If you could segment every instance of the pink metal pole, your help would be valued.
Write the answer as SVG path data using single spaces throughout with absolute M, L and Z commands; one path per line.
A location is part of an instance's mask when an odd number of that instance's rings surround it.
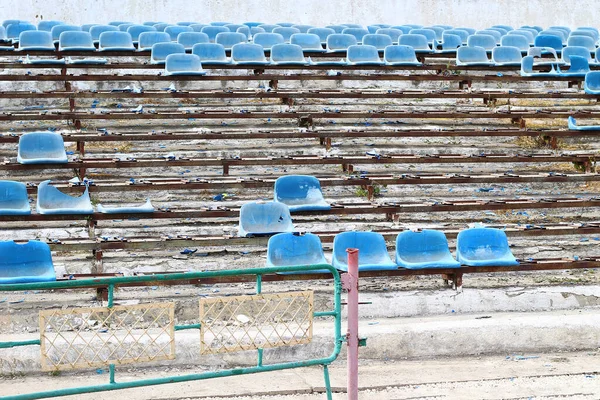
M 358 400 L 358 349 L 359 345 L 358 322 L 358 306 L 359 302 L 358 285 L 359 272 L 358 271 L 358 261 L 359 253 L 358 249 L 347 249 L 348 257 L 348 271 L 347 275 L 346 288 L 348 292 L 347 305 L 348 314 L 347 329 L 347 361 L 348 367 L 347 386 L 348 400 Z

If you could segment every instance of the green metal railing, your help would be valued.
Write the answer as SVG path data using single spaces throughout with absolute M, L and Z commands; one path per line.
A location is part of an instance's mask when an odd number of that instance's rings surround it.
M 256 276 L 256 293 L 261 294 L 263 275 L 282 273 L 304 273 L 316 270 L 328 270 L 334 277 L 333 309 L 326 311 L 313 311 L 313 317 L 334 317 L 334 327 L 333 350 L 329 356 L 321 358 L 263 365 L 263 349 L 257 349 L 257 366 L 235 368 L 217 371 L 122 382 L 117 382 L 115 378 L 115 364 L 109 364 L 109 383 L 105 384 L 67 388 L 1 397 L 1 399 L 20 400 L 38 399 L 141 387 L 173 383 L 177 383 L 248 374 L 313 366 L 322 366 L 326 391 L 328 400 L 332 398 L 328 368 L 328 365 L 337 359 L 344 341 L 341 332 L 341 297 L 342 285 L 339 272 L 329 264 L 276 268 L 275 267 L 234 270 L 162 274 L 143 276 L 101 278 L 35 283 L 0 285 L 0 291 L 6 292 L 10 291 L 76 289 L 106 287 L 108 291 L 108 309 L 113 308 L 114 290 L 121 285 L 158 283 L 168 281 L 208 280 L 213 282 L 221 280 L 223 283 L 234 282 L 236 277 Z M 24 346 L 41 345 L 41 340 L 28 340 L 22 341 L 0 342 L 0 349 Z M 190 324 L 188 325 L 175 325 L 173 330 L 201 329 L 201 324 Z

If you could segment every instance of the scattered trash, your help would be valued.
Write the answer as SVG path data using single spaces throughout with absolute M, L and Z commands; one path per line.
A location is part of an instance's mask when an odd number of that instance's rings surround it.
M 192 249 L 194 250 L 190 249 L 187 248 L 185 249 L 179 253 L 182 254 L 186 255 L 190 254 L 193 254 L 197 252 L 197 249 Z

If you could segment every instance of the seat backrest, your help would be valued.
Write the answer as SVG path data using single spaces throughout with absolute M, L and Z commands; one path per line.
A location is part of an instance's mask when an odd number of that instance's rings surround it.
M 563 39 L 559 36 L 553 35 L 549 35 L 539 34 L 534 40 L 534 45 L 537 47 L 549 47 L 555 49 L 558 53 L 558 51 L 562 51 L 563 45 Z
M 5 29 L 9 27 L 8 26 L 12 24 L 29 23 L 29 21 L 12 19 L 7 19 L 9 20 L 3 20 L 2 25 Z
M 428 43 L 434 43 L 435 40 L 436 42 L 436 33 L 435 31 L 431 29 L 427 29 L 423 28 L 424 29 L 413 29 L 408 33 L 411 34 L 417 34 L 422 35 L 426 37 Z
M 291 204 L 299 199 L 305 201 L 307 198 L 314 197 L 322 198 L 322 195 L 320 182 L 316 177 L 308 175 L 289 175 L 280 177 L 275 181 L 274 188 L 274 200 L 282 203 Z
M 92 27 L 91 27 L 89 31 L 94 41 L 99 41 L 100 34 L 104 32 L 117 31 L 118 31 L 118 28 L 114 26 L 110 25 L 96 25 Z
M 464 46 L 457 49 L 457 63 L 487 63 L 489 60 L 487 56 L 486 50 L 482 47 L 476 46 Z
M 294 44 L 290 44 L 287 43 L 283 44 L 278 44 L 274 45 L 271 49 L 270 58 L 272 62 L 300 62 L 304 63 L 306 61 L 303 54 L 303 50 L 301 46 Z
M 283 26 L 279 25 L 273 24 L 262 24 L 258 26 L 266 31 L 264 32 L 270 33 L 275 29 Z
M 384 51 L 384 61 L 388 63 L 406 63 L 413 64 L 418 62 L 414 48 L 412 46 L 404 45 L 394 45 L 386 47 Z
M 382 34 L 369 34 L 364 36 L 362 41 L 363 45 L 367 45 L 374 46 L 378 50 L 384 50 L 384 48 L 393 44 L 392 38 L 390 36 Z
M 459 262 L 463 258 L 473 260 L 487 260 L 502 257 L 508 252 L 510 252 L 507 237 L 504 231 L 493 228 L 474 228 L 460 231 L 457 238 L 457 257 Z
M 160 43 L 157 43 L 152 46 L 151 55 L 151 63 L 164 63 L 168 55 L 173 54 L 185 54 L 185 50 L 184 46 L 178 43 L 168 42 L 164 42 Z
M 166 27 L 164 31 L 166 33 L 170 35 L 171 41 L 177 41 L 177 38 L 180 33 L 187 32 L 193 32 L 193 29 L 188 26 L 171 25 L 171 26 Z
M 304 50 L 322 50 L 323 48 L 321 43 L 321 39 L 318 35 L 310 33 L 299 33 L 293 35 L 290 39 L 291 44 L 299 45 Z
M 345 24 L 340 24 L 347 27 L 348 28 L 364 29 L 364 27 L 363 26 L 359 24 L 349 23 L 343 23 Z
M 156 32 L 156 28 L 153 27 L 155 26 L 139 25 L 135 25 L 128 27 L 127 32 L 131 35 L 133 43 L 134 42 L 138 42 L 140 34 L 144 32 Z
M 591 53 L 588 48 L 581 46 L 566 46 L 563 50 L 561 55 L 562 59 L 565 63 L 570 64 L 571 62 L 571 56 L 576 55 L 574 56 L 579 56 L 585 58 L 590 64 L 592 61 Z
M 403 33 L 401 34 L 409 34 L 410 32 L 413 28 L 409 26 L 403 25 L 395 25 L 390 28 L 399 30 Z
M 6 28 L 5 27 L 0 25 L 0 40 L 6 40 L 7 38 L 6 32 Z
M 322 43 L 326 43 L 327 38 L 330 34 L 334 34 L 336 33 L 333 29 L 329 28 L 310 28 L 307 33 L 317 35 Z
M 579 46 L 584 47 L 591 51 L 595 51 L 596 47 L 595 42 L 593 38 L 589 36 L 579 35 L 571 35 L 567 40 L 567 46 Z
M 522 60 L 522 54 L 521 50 L 517 47 L 509 46 L 500 46 L 492 49 L 492 61 L 496 64 L 504 64 L 511 63 L 520 64 Z
M 594 90 L 600 90 L 600 71 L 591 71 L 586 74 L 585 79 L 585 87 Z
M 209 26 L 211 25 L 205 24 L 194 24 L 189 26 L 191 27 L 194 32 L 201 32 L 203 27 Z
M 488 29 L 484 30 L 479 30 L 474 34 L 477 35 L 488 35 L 493 36 L 496 42 L 497 43 L 495 44 L 500 43 L 502 35 L 501 33 L 496 30 L 491 30 Z
M 223 62 L 227 61 L 227 58 L 225 49 L 222 45 L 215 43 L 200 43 L 194 45 L 192 49 L 192 54 L 196 55 L 200 58 L 200 62 L 209 63 L 212 61 Z
M 343 30 L 347 28 L 346 26 L 342 25 L 328 25 L 324 27 L 330 29 L 331 29 L 335 32 L 334 33 L 340 34 L 344 31 Z
M 206 26 L 201 29 L 201 32 L 207 34 L 211 43 L 215 43 L 216 37 L 219 33 L 230 32 L 228 27 L 222 26 Z
M 250 43 L 240 43 L 233 46 L 231 52 L 231 57 L 233 62 L 243 63 L 244 62 L 267 62 L 264 53 L 264 48 L 260 44 Z
M 417 232 L 408 230 L 400 233 L 396 239 L 396 260 L 398 264 L 400 260 L 410 263 L 426 262 L 446 257 L 450 254 L 447 238 L 443 232 L 434 230 L 424 230 Z
M 397 44 L 400 36 L 402 35 L 402 31 L 392 28 L 381 28 L 376 31 L 376 34 L 381 35 L 385 35 L 389 36 L 392 42 L 392 44 Z
M 326 45 L 328 51 L 335 51 L 346 50 L 349 46 L 357 44 L 357 40 L 354 35 L 346 34 L 332 34 L 327 37 Z
M 226 50 L 231 50 L 232 46 L 238 43 L 247 43 L 247 37 L 241 33 L 233 32 L 223 32 L 216 35 L 215 42 L 216 43 L 222 44 Z
M 521 29 L 517 29 L 519 30 L 515 30 L 508 32 L 509 33 L 505 36 L 524 36 L 527 40 L 529 45 L 533 45 L 535 36 L 537 36 L 537 32 L 536 30 L 534 35 L 531 30 Z M 501 42 L 502 44 L 502 39 L 504 39 L 504 37 L 501 38 Z
M 286 204 L 275 202 L 267 202 L 263 203 L 253 202 L 245 204 L 241 207 L 239 217 L 239 229 L 238 231 L 240 236 L 246 236 L 254 234 L 265 234 L 285 232 L 293 232 L 293 226 L 289 209 Z M 233 51 L 243 46 L 259 46 L 254 44 L 238 44 L 234 46 Z
M 29 31 L 33 31 L 37 30 L 36 26 L 32 24 L 28 23 L 15 23 L 7 26 L 6 29 L 6 35 L 8 39 L 12 39 L 17 40 L 22 32 Z M 57 27 L 55 26 L 53 29 Z
M 361 43 L 365 35 L 369 34 L 369 32 L 367 29 L 356 27 L 348 27 L 342 31 L 342 34 L 346 34 L 354 36 L 356 39 L 357 43 Z
M 556 30 L 548 29 L 540 32 L 539 31 L 539 35 L 546 35 L 557 36 L 561 38 L 561 42 L 565 44 L 568 34 L 565 34 L 565 32 L 561 30 Z
M 0 284 L 34 283 L 35 282 L 48 282 L 55 281 L 56 277 L 49 245 L 43 242 L 34 240 L 21 244 L 13 241 L 0 241 Z
M 175 54 L 171 54 L 166 57 L 165 64 L 165 69 L 168 73 L 179 72 L 197 72 L 202 70 L 202 66 L 200 58 L 196 55 L 192 54 L 185 54 L 177 53 Z
M 176 25 L 183 26 L 190 26 L 195 24 L 198 22 L 192 21 L 180 21 L 176 23 Z
M 450 34 L 459 36 L 461 40 L 461 44 L 467 42 L 467 39 L 470 33 L 465 30 L 461 29 L 450 29 L 445 31 L 444 30 L 444 34 Z
M 224 27 L 227 27 L 231 32 L 235 32 L 243 34 L 247 39 L 251 37 L 251 32 L 249 27 L 245 25 L 235 24 L 229 24 Z
M 50 179 L 42 182 L 38 185 L 36 209 L 38 214 L 89 214 L 94 213 L 89 194 L 89 190 L 86 186 L 84 193 L 79 196 L 72 196 L 64 193 L 54 186 L 50 185 Z
M 378 63 L 381 62 L 379 55 L 378 50 L 375 46 L 367 45 L 353 45 L 348 47 L 347 54 L 347 58 L 348 62 L 352 63 L 361 62 L 374 62 Z
M 99 50 L 110 49 L 135 50 L 135 49 L 131 35 L 127 32 L 118 31 L 120 32 L 104 32 L 100 34 L 99 43 Z
M 127 32 L 127 29 L 130 27 L 136 25 L 132 23 L 126 23 L 118 26 L 118 30 L 122 32 Z
M 289 22 L 276 22 L 275 25 L 277 25 L 281 27 L 291 27 L 296 24 L 295 23 Z
M 62 25 L 57 25 L 51 28 L 51 33 L 54 41 L 60 40 L 60 37 L 63 32 L 75 32 L 82 31 L 82 30 L 81 26 L 64 24 Z M 117 26 L 114 30 L 118 30 Z
M 59 39 L 59 50 L 71 49 L 75 49 L 96 50 L 90 33 L 81 31 L 67 31 L 61 33 Z
M 577 30 L 573 30 L 570 34 L 570 36 L 587 36 L 591 38 L 596 42 L 598 41 L 598 34 L 595 32 L 591 30 L 581 29 L 575 29 Z
M 259 33 L 253 36 L 253 43 L 262 46 L 266 50 L 270 49 L 274 44 L 286 43 L 284 38 L 281 34 L 275 33 L 266 32 L 264 33 Z
M 314 28 L 314 26 L 313 25 L 299 24 L 295 24 L 291 27 L 298 29 L 300 32 L 301 33 L 308 33 L 308 30 Z
M 42 31 L 51 32 L 52 27 L 63 24 L 65 23 L 60 21 L 47 20 L 43 20 L 38 23 L 37 30 Z
M 152 49 L 153 45 L 159 43 L 166 43 L 170 42 L 170 37 L 167 33 L 163 32 L 159 32 L 153 31 L 155 32 L 143 32 L 139 34 L 138 43 L 138 50 L 148 50 Z
M 569 27 L 563 26 L 551 26 L 547 28 L 550 30 L 560 30 L 564 32 L 567 37 L 570 34 L 571 30 Z
M 452 50 L 462 46 L 462 40 L 460 36 L 446 33 L 447 31 L 443 33 L 442 42 L 442 49 L 445 50 Z
M 495 31 L 497 32 L 502 36 L 506 35 L 508 32 L 508 30 L 502 28 L 498 28 L 493 27 L 485 29 L 491 31 Z
M 438 41 L 442 41 L 443 37 L 442 36 L 444 32 L 446 29 L 443 28 L 438 26 L 429 26 L 424 29 L 433 30 L 435 33 L 435 39 Z
M 309 233 L 302 235 L 291 233 L 280 233 L 271 237 L 268 242 L 267 251 L 267 267 L 276 267 L 327 264 L 324 254 L 321 241 L 317 235 Z
M 514 29 L 513 27 L 506 25 L 493 25 L 492 28 L 499 28 L 508 31 L 510 31 Z
M 483 34 L 476 34 L 468 37 L 467 44 L 470 47 L 481 47 L 487 50 L 491 50 L 495 47 L 497 43 L 495 38 L 491 35 Z
M 5 180 L 0 180 L 0 215 L 27 215 L 31 213 L 30 208 L 26 185 L 20 182 Z
M 476 29 L 468 27 L 457 27 L 453 29 L 456 29 L 466 31 L 467 31 L 469 35 L 475 34 L 477 31 Z
M 263 28 L 256 26 L 258 27 L 254 27 L 250 28 L 251 36 L 252 37 L 257 34 L 260 33 L 266 33 L 266 32 Z
M 112 21 L 107 24 L 110 25 L 117 27 L 120 25 L 127 24 L 132 24 L 132 22 L 128 21 Z
M 298 29 L 293 27 L 281 27 L 273 29 L 272 33 L 276 33 L 282 35 L 286 43 L 289 43 L 290 39 L 292 35 L 297 33 L 301 33 L 302 32 Z
M 399 44 L 413 47 L 414 50 L 421 50 L 419 51 L 427 50 L 431 50 L 430 45 L 428 41 L 426 36 L 419 34 L 406 34 L 399 37 Z
M 192 49 L 195 44 L 202 43 L 209 43 L 210 41 L 208 37 L 205 33 L 199 32 L 184 32 L 178 35 L 177 43 L 182 44 L 186 50 Z
M 63 138 L 60 134 L 53 132 L 30 132 L 21 135 L 19 138 L 17 159 L 20 164 L 29 164 L 53 162 L 66 163 L 67 161 Z
M 333 250 L 333 264 L 339 269 L 347 264 L 348 255 L 346 251 L 349 248 L 355 248 L 359 250 L 359 266 L 366 264 L 393 264 L 387 250 L 385 240 L 381 234 L 376 232 L 362 232 L 350 231 L 337 234 L 334 239 Z
M 501 37 L 501 46 L 506 46 L 515 47 L 522 51 L 527 51 L 530 47 L 530 42 L 526 36 L 517 34 L 509 34 Z
M 47 31 L 37 31 L 25 31 L 20 34 L 19 39 L 19 49 L 32 49 L 36 48 L 41 49 L 55 49 L 51 33 Z
M 590 71 L 589 62 L 589 56 L 583 56 L 572 54 L 569 57 L 570 66 L 567 73 L 581 75 L 586 74 Z
M 265 23 L 262 22 L 251 21 L 242 23 L 250 28 L 257 27 Z

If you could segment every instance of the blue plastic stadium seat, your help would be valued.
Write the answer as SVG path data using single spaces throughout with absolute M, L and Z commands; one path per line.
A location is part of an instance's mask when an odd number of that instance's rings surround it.
M 130 33 L 118 31 L 120 32 L 103 32 L 100 36 L 98 49 L 101 51 L 134 51 L 135 49 Z
M 365 28 L 363 26 L 359 24 L 349 23 L 343 23 L 345 24 L 340 24 L 348 28 L 363 29 Z
M 585 58 L 588 62 L 588 64 L 593 62 L 590 50 L 585 47 L 579 46 L 568 46 L 563 49 L 561 56 L 563 63 L 569 66 L 571 62 L 570 60 L 571 56 L 576 55 Z
M 291 36 L 290 42 L 292 44 L 299 45 L 304 51 L 319 52 L 324 52 L 327 50 L 322 47 L 322 43 L 320 38 L 318 35 L 310 33 L 299 33 Z
M 38 24 L 37 28 L 40 32 L 41 31 L 51 32 L 52 27 L 64 24 L 64 22 L 52 20 L 47 20 L 45 21 L 40 21 Z
M 457 259 L 461 264 L 469 266 L 511 266 L 519 264 L 511 252 L 505 232 L 501 230 L 492 228 L 473 228 L 459 232 L 457 240 Z
M 204 27 L 211 26 L 207 24 L 192 24 L 194 25 L 190 25 L 190 29 L 191 27 L 194 32 L 201 32 Z
M 138 47 L 138 51 L 144 51 L 151 50 L 154 44 L 161 43 L 170 43 L 170 37 L 167 33 L 161 32 L 143 32 L 139 34 Z
M 586 74 L 584 84 L 584 89 L 587 94 L 600 95 L 600 71 L 591 71 Z
M 356 39 L 357 43 L 362 43 L 363 37 L 368 34 L 369 34 L 369 30 L 362 28 L 356 28 L 351 27 L 344 29 L 341 34 L 346 34 L 354 36 Z
M 125 23 L 127 24 L 122 24 L 118 26 L 118 30 L 122 32 L 127 32 L 127 29 L 130 27 L 136 25 L 132 23 Z
M 353 45 L 348 48 L 347 53 L 347 60 L 349 65 L 382 65 L 385 63 L 380 59 L 378 50 L 375 46 L 365 45 Z
M 231 58 L 233 63 L 237 64 L 258 65 L 268 65 L 269 61 L 265 58 L 264 49 L 260 44 L 250 43 L 238 43 L 232 47 L 231 54 Z
M 465 27 L 457 27 L 453 29 L 455 29 L 464 30 L 462 31 L 467 31 L 469 35 L 475 34 L 477 30 L 473 28 Z
M 179 34 L 186 32 L 193 32 L 192 28 L 188 26 L 171 25 L 171 26 L 166 27 L 164 31 L 165 33 L 169 34 L 171 41 L 177 41 L 177 38 Z
M 233 32 L 223 32 L 216 35 L 215 43 L 221 44 L 227 50 L 231 50 L 234 44 L 243 43 L 247 43 L 247 39 L 245 35 L 241 33 Z
M 168 23 L 158 23 L 154 25 L 153 25 L 158 32 L 164 32 L 165 28 L 171 25 Z
M 133 43 L 136 44 L 138 43 L 140 34 L 144 32 L 156 32 L 156 28 L 152 26 L 140 25 L 132 25 L 134 26 L 130 26 L 127 30 L 127 34 L 128 33 L 131 35 Z
M 229 24 L 224 26 L 230 30 L 230 32 L 238 32 L 236 31 L 240 28 L 243 28 L 249 33 L 245 36 L 248 37 L 249 35 L 250 29 L 248 26 L 241 24 Z
M 275 183 L 274 188 L 274 201 L 286 204 L 289 208 L 290 212 L 304 211 L 309 210 L 330 210 L 330 206 L 323 197 L 319 180 L 313 176 L 301 175 L 291 175 L 278 178 Z
M 266 33 L 266 32 L 263 28 L 259 27 L 254 27 L 250 28 L 250 30 L 252 39 L 256 34 L 261 33 Z
M 501 38 L 501 46 L 505 46 L 514 47 L 518 48 L 521 51 L 527 51 L 530 47 L 530 43 L 529 39 L 525 36 L 521 35 L 513 35 L 509 34 Z
M 28 215 L 31 213 L 27 191 L 26 185 L 20 182 L 5 180 L 0 180 L 0 215 Z
M 589 37 L 590 36 L 578 35 L 573 35 L 568 38 L 567 42 L 567 46 L 575 46 L 584 47 L 586 48 L 590 51 L 595 51 L 596 49 L 596 44 L 593 38 Z
M 285 204 L 276 202 L 264 202 L 266 203 L 251 202 L 243 205 L 240 210 L 238 235 L 242 237 L 258 236 L 263 235 L 268 235 L 285 232 L 293 232 L 294 230 L 289 210 Z
M 407 231 L 402 232 L 397 236 L 396 243 L 396 264 L 400 267 L 411 269 L 440 268 L 456 268 L 460 267 L 460 263 L 453 258 L 450 252 L 447 239 L 443 232 L 432 230 L 424 230 L 419 232 Z
M 191 50 L 196 44 L 203 43 L 209 43 L 210 41 L 208 37 L 205 33 L 197 32 L 185 32 L 178 35 L 177 43 L 183 45 L 186 50 Z
M 201 29 L 201 32 L 207 34 L 211 43 L 215 43 L 216 37 L 219 33 L 228 32 L 229 32 L 229 28 L 228 28 L 224 26 L 206 26 Z
M 375 32 L 378 35 L 385 35 L 389 36 L 392 41 L 392 44 L 397 44 L 400 36 L 402 35 L 402 31 L 392 28 L 381 28 Z
M 378 50 L 384 50 L 384 48 L 393 44 L 392 38 L 390 36 L 382 34 L 369 34 L 364 36 L 362 41 L 363 45 L 367 45 L 374 46 Z
M 47 243 L 36 241 L 32 241 L 22 244 L 15 243 L 14 241 L 0 241 L 0 284 L 12 284 L 42 282 L 48 282 L 55 281 L 56 277 L 51 255 L 51 251 Z
M 297 29 L 301 32 L 299 33 L 308 33 L 309 30 L 316 27 L 312 26 L 314 25 L 299 24 L 295 24 L 291 27 Z
M 405 34 L 399 37 L 399 45 L 411 46 L 415 52 L 420 53 L 428 53 L 432 51 L 430 44 L 425 36 L 420 34 Z
M 118 28 L 114 26 L 110 25 L 96 25 L 92 27 L 91 27 L 89 31 L 90 35 L 91 33 L 92 38 L 95 43 L 99 42 L 99 38 L 101 33 L 108 32 L 114 32 L 118 31 Z
M 347 28 L 346 26 L 340 25 L 328 25 L 324 28 L 332 29 L 334 32 L 335 33 L 340 34 L 344 31 L 343 30 Z
M 534 40 L 534 45 L 537 47 L 547 47 L 552 48 L 558 53 L 562 52 L 563 46 L 563 42 L 561 37 L 553 35 L 545 35 L 539 34 L 541 35 L 536 36 Z
M 401 30 L 402 34 L 409 34 L 412 29 L 416 29 L 405 25 L 396 25 L 391 27 L 393 29 Z
M 201 63 L 206 64 L 220 64 L 222 65 L 231 64 L 231 60 L 227 58 L 225 50 L 223 46 L 219 44 L 213 43 L 201 43 L 193 46 L 192 50 L 192 54 L 197 55 L 200 59 Z
M 191 54 L 171 54 L 166 57 L 165 66 L 165 75 L 169 76 L 188 75 L 205 75 L 206 71 L 202 69 L 201 59 L 197 55 Z
M 404 26 L 406 26 L 412 29 L 419 29 L 423 28 L 423 25 L 415 24 L 404 24 Z
M 587 36 L 593 39 L 595 43 L 598 41 L 598 33 L 595 31 L 587 29 L 576 29 L 569 34 L 572 36 Z
M 426 28 L 422 29 L 411 29 L 409 33 L 409 34 L 416 35 L 422 35 L 426 37 L 427 41 L 428 44 L 433 48 L 436 41 L 436 34 L 434 30 L 430 29 L 424 29 Z
M 346 51 L 350 46 L 358 44 L 355 36 L 348 34 L 332 34 L 327 37 L 326 47 L 328 52 Z
M 565 32 L 560 30 L 544 30 L 540 32 L 539 32 L 538 36 L 556 36 L 560 38 L 561 40 L 561 44 L 563 44 L 567 41 L 568 34 L 565 34 Z
M 456 55 L 456 66 L 467 66 L 492 65 L 492 62 L 488 58 L 487 53 L 485 48 L 477 46 L 466 46 L 458 48 Z
M 493 36 L 485 34 L 476 34 L 468 37 L 467 44 L 470 47 L 483 47 L 486 51 L 490 51 L 497 46 L 497 41 Z
M 47 31 L 25 31 L 20 34 L 19 39 L 18 51 L 31 50 L 55 50 L 54 43 L 52 39 L 51 33 Z
M 279 27 L 281 28 L 276 28 L 271 32 L 274 33 L 279 34 L 283 36 L 284 40 L 285 43 L 289 43 L 292 35 L 298 33 L 302 33 L 299 29 L 291 27 Z
M 493 36 L 496 42 L 496 44 L 500 43 L 502 35 L 499 31 L 495 30 L 485 29 L 487 30 L 478 30 L 474 35 L 486 35 Z M 473 35 L 469 35 L 472 36 L 474 36 Z
M 563 62 L 559 58 L 555 49 L 548 47 L 531 47 L 528 51 L 528 55 L 539 58 L 536 63 L 538 65 L 548 65 L 554 67 Z M 550 55 L 553 57 L 541 58 L 545 55 Z
M 275 29 L 283 26 L 275 24 L 262 24 L 258 26 L 266 31 L 264 32 L 270 33 Z
M 75 32 L 82 31 L 81 27 L 77 25 L 72 25 L 62 24 L 64 25 L 59 25 L 55 26 L 51 29 L 51 33 L 54 41 L 58 42 L 60 38 L 60 35 L 64 32 Z M 115 31 L 119 29 L 115 27 Z
M 150 62 L 153 64 L 164 64 L 168 55 L 175 54 L 185 54 L 185 49 L 183 45 L 176 43 L 168 42 L 166 43 L 157 43 L 152 46 L 151 57 Z
M 502 36 L 506 35 L 508 32 L 508 30 L 501 28 L 497 28 L 491 27 L 493 28 L 487 28 L 486 30 L 492 31 L 496 31 L 497 32 Z
M 510 46 L 500 46 L 492 49 L 492 61 L 494 65 L 499 66 L 521 66 L 521 62 L 523 57 L 520 49 L 516 47 Z
M 30 23 L 28 21 L 12 19 L 7 19 L 9 20 L 3 20 L 2 25 L 5 28 L 12 24 L 26 23 Z
M 445 30 L 444 28 L 437 26 L 428 26 L 430 27 L 426 27 L 425 29 L 434 31 L 435 35 L 435 39 L 436 41 L 440 41 L 444 38 L 442 37 Z
M 522 29 L 524 30 L 517 30 L 509 32 L 509 33 L 501 38 L 501 44 L 503 43 L 503 39 L 508 36 L 508 37 L 513 36 L 523 36 L 527 40 L 527 44 L 529 45 L 533 45 L 534 41 L 534 39 L 537 35 L 537 31 L 534 35 L 531 30 L 526 30 Z
M 469 34 L 469 32 L 465 30 L 461 29 L 450 29 L 445 31 L 444 30 L 444 34 L 448 34 L 455 35 L 459 36 L 461 40 L 461 44 L 466 44 Z
M 267 249 L 267 254 L 266 267 L 273 267 L 306 266 L 310 265 L 329 264 L 325 258 L 321 242 L 318 236 L 314 234 L 308 233 L 301 235 L 293 233 L 279 233 L 269 238 Z M 324 270 L 310 271 L 316 273 Z
M 295 23 L 289 22 L 277 22 L 274 24 L 280 27 L 291 27 L 296 24 Z
M 177 22 L 176 25 L 183 26 L 190 26 L 196 24 L 197 24 L 197 22 L 191 21 L 179 21 L 181 22 Z
M 58 189 L 50 184 L 50 180 L 42 181 L 38 186 L 37 200 L 36 209 L 38 214 L 93 214 L 93 207 L 90 200 L 89 191 L 87 187 L 82 195 L 75 197 L 63 193 Z
M 108 23 L 108 25 L 112 25 L 116 27 L 123 24 L 130 24 L 133 22 L 129 21 L 112 21 Z
M 386 65 L 395 66 L 410 65 L 419 66 L 422 64 L 417 60 L 415 51 L 412 46 L 400 45 L 394 45 L 386 47 L 384 51 L 384 61 Z
M 386 270 L 393 270 L 397 269 L 397 265 L 391 259 L 388 253 L 385 240 L 381 234 L 374 232 L 341 232 L 334 237 L 332 263 L 337 270 L 348 271 L 348 256 L 346 250 L 350 248 L 355 248 L 359 250 L 358 259 L 359 257 L 359 271 Z
M 593 126 L 578 126 L 575 118 L 569 115 L 568 120 L 568 127 L 570 130 L 585 131 L 596 131 L 600 130 L 600 126 L 599 125 Z M 600 94 L 600 90 L 597 90 L 596 93 L 589 93 L 592 94 Z M 585 93 L 588 93 L 587 89 Z M 595 72 L 591 72 L 589 73 L 593 73 Z
M 281 34 L 265 32 L 266 33 L 259 33 L 253 36 L 253 43 L 262 46 L 264 50 L 270 50 L 273 45 L 285 43 L 285 39 Z
M 0 41 L 6 41 L 7 39 L 6 32 L 6 28 L 5 28 L 2 26 L 0 26 Z M 9 46 L 4 46 L 7 47 Z
M 529 55 L 522 58 L 520 74 L 522 76 L 534 77 L 532 76 L 545 76 L 556 75 L 555 65 L 550 63 L 551 69 L 549 72 L 540 72 L 533 70 L 534 62 L 534 55 Z
M 565 71 L 561 70 L 559 65 L 557 68 L 557 72 L 558 76 L 573 77 L 584 77 L 590 71 L 589 62 L 588 63 L 589 56 L 582 56 L 571 54 L 569 57 L 569 69 Z
M 212 26 L 215 26 L 224 27 L 224 26 L 232 24 L 231 22 L 223 21 L 217 21 L 213 22 L 210 22 L 211 27 Z
M 449 25 L 437 24 L 432 26 L 437 27 L 439 27 L 444 29 L 445 30 L 449 30 L 453 29 L 453 26 Z
M 91 34 L 87 32 L 79 31 L 68 31 L 60 34 L 59 40 L 59 51 L 95 51 L 96 49 L 93 42 Z
M 499 28 L 503 29 L 507 31 L 510 31 L 514 29 L 514 28 L 508 25 L 493 25 L 492 28 Z
M 286 44 L 280 44 L 274 45 L 271 49 L 270 59 L 272 64 L 277 65 L 305 65 L 308 63 L 304 57 L 302 47 L 298 45 L 284 43 Z
M 32 132 L 21 135 L 19 139 L 17 161 L 22 164 L 65 163 L 68 161 L 62 136 L 60 134 L 52 132 Z
M 460 36 L 444 32 L 443 35 L 442 40 L 441 46 L 442 44 L 442 49 L 437 51 L 442 53 L 453 52 L 458 48 L 462 46 L 462 40 Z
M 162 22 L 156 21 L 146 21 L 142 23 L 142 25 L 154 27 L 154 25 L 161 23 Z
M 27 22 L 17 23 L 11 24 L 6 27 L 6 35 L 7 39 L 14 41 L 18 41 L 19 37 L 22 32 L 29 31 L 33 31 L 37 30 L 36 26 Z
M 113 214 L 118 213 L 150 213 L 154 212 L 154 208 L 151 203 L 150 199 L 146 199 L 146 201 L 144 204 L 136 206 L 104 206 L 101 204 L 97 204 L 97 211 L 101 213 Z
M 560 30 L 564 31 L 566 35 L 569 35 L 571 31 L 572 30 L 568 27 L 564 26 L 551 26 L 547 29 L 556 30 Z
M 264 24 L 263 22 L 244 22 L 243 24 L 249 27 L 250 28 L 257 27 Z

